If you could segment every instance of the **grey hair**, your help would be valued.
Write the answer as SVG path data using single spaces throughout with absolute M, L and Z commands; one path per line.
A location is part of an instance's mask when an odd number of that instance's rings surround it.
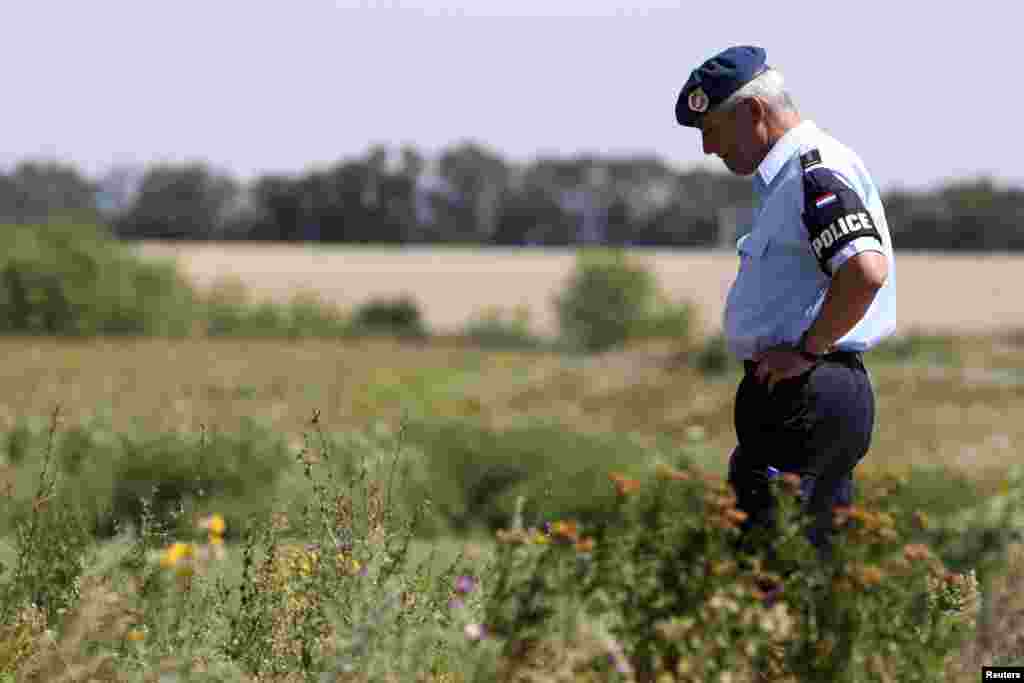
M 770 68 L 746 84 L 736 91 L 720 104 L 716 111 L 728 112 L 735 108 L 743 100 L 756 97 L 766 103 L 770 109 L 777 111 L 796 111 L 795 105 L 789 93 L 784 87 L 784 79 L 780 71 Z

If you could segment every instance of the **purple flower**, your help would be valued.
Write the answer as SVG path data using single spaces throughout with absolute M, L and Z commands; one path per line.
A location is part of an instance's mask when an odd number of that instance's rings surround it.
M 476 585 L 476 581 L 472 576 L 463 575 L 458 577 L 455 583 L 455 592 L 461 594 L 467 594 L 473 591 Z
M 465 607 L 465 603 L 461 599 L 457 598 L 454 598 L 448 602 L 449 609 L 454 610 L 459 610 Z
M 780 583 L 775 587 L 766 592 L 766 594 L 763 599 L 763 604 L 768 607 L 772 607 L 778 598 L 783 592 L 784 586 Z

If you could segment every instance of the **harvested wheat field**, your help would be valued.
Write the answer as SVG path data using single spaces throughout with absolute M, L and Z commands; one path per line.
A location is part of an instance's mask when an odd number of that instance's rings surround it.
M 533 332 L 545 335 L 555 334 L 556 322 L 550 299 L 560 290 L 573 269 L 575 254 L 571 249 L 447 248 L 422 247 L 388 248 L 342 246 L 147 242 L 135 247 L 145 257 L 176 257 L 183 271 L 199 288 L 206 288 L 220 279 L 238 277 L 251 291 L 256 300 L 269 299 L 282 302 L 307 289 L 347 310 L 374 296 L 414 295 L 421 304 L 426 323 L 438 331 L 453 331 L 489 306 L 508 308 L 524 305 L 530 309 Z M 1024 329 L 1024 311 L 1016 292 L 1024 257 L 1004 254 L 950 254 L 897 252 L 900 328 L 904 332 L 913 330 L 959 334 Z M 705 331 L 712 332 L 719 328 L 724 301 L 738 265 L 735 253 L 715 250 L 631 250 L 632 257 L 654 271 L 668 296 L 696 302 Z

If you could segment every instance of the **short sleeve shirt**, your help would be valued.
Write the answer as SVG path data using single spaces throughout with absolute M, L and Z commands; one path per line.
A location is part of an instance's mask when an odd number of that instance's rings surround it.
M 812 121 L 804 121 L 780 138 L 758 168 L 752 181 L 759 201 L 750 233 L 739 240 L 740 269 L 729 291 L 722 325 L 731 354 L 742 360 L 774 346 L 795 344 L 817 318 L 834 274 L 852 256 L 867 251 L 882 252 L 888 259 L 888 278 L 863 318 L 833 346 L 839 350 L 864 352 L 896 331 L 895 291 L 896 279 L 894 253 L 880 194 L 861 160 L 854 152 L 818 128 Z

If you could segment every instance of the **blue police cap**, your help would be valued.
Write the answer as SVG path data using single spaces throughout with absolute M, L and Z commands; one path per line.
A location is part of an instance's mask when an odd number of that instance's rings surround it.
M 753 46 L 737 46 L 729 48 L 708 60 L 692 72 L 678 97 L 675 110 L 677 122 L 681 125 L 691 127 L 700 127 L 700 120 L 705 113 L 712 111 L 738 89 L 768 69 L 765 49 Z

